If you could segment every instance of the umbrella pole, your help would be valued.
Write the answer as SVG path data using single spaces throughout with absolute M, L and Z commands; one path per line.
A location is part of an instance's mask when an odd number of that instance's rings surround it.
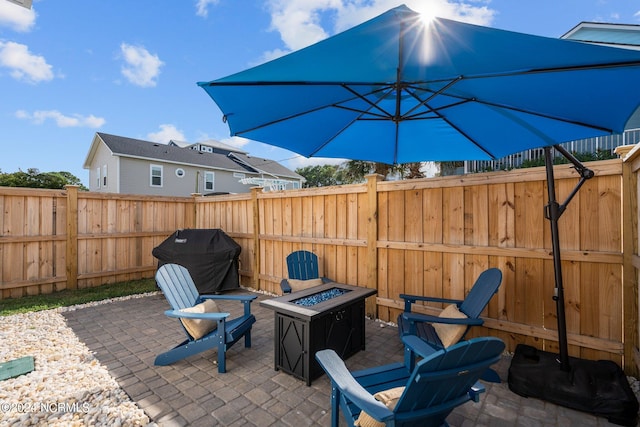
M 569 371 L 570 367 L 568 353 L 563 285 L 559 239 L 558 220 L 562 213 L 560 206 L 556 199 L 553 166 L 553 159 L 551 153 L 551 147 L 544 147 L 548 189 L 548 204 L 546 207 L 545 217 L 550 221 L 555 280 L 554 299 L 556 303 L 557 321 L 560 354 L 559 355 L 560 368 L 564 371 Z
M 553 147 L 569 160 L 580 174 L 581 178 L 577 185 L 562 205 L 557 202 L 555 191 L 555 184 L 553 166 L 553 159 L 551 152 L 552 147 L 544 147 L 548 190 L 548 204 L 545 209 L 545 217 L 550 221 L 555 281 L 554 299 L 556 302 L 557 320 L 559 340 L 559 359 L 561 370 L 568 371 L 571 369 L 569 361 L 566 326 L 564 295 L 560 250 L 558 221 L 562 214 L 565 210 L 567 205 L 587 179 L 594 177 L 594 172 L 587 168 L 578 160 L 574 156 L 559 145 Z

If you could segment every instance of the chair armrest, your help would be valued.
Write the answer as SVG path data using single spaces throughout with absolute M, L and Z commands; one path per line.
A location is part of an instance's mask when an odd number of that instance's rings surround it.
M 429 302 L 446 303 L 459 305 L 463 302 L 462 300 L 434 297 L 423 296 L 417 295 L 404 294 L 400 294 L 399 297 L 404 300 L 405 304 L 405 312 L 411 312 L 411 304 L 418 302 L 418 301 Z
M 319 351 L 315 355 L 316 359 L 330 378 L 333 386 L 337 388 L 350 400 L 359 408 L 364 411 L 375 419 L 382 422 L 393 418 L 394 414 L 381 402 L 377 400 L 365 389 L 357 382 L 349 371 L 341 358 L 333 350 L 328 349 Z
M 406 312 L 402 314 L 403 318 L 411 322 L 424 322 L 433 323 L 452 324 L 456 324 L 472 326 L 478 326 L 484 323 L 483 319 L 479 318 L 448 318 L 417 313 L 406 313 Z
M 281 291 L 282 289 L 283 294 L 286 294 L 291 293 L 292 289 L 287 279 L 282 279 L 280 283 Z
M 255 295 L 202 295 L 199 297 L 201 300 L 208 299 L 215 300 L 219 300 L 238 301 L 242 303 L 244 307 L 244 315 L 247 316 L 251 315 L 251 302 L 258 297 Z
M 207 299 L 218 300 L 223 300 L 240 301 L 244 302 L 246 301 L 250 302 L 256 299 L 258 297 L 255 295 L 199 295 L 201 300 Z
M 440 351 L 441 349 L 432 347 L 424 341 L 415 335 L 406 335 L 402 337 L 402 343 L 405 345 L 406 349 L 411 351 L 421 357 L 425 358 L 430 356 L 437 351 Z
M 414 302 L 419 301 L 434 302 L 459 304 L 463 302 L 463 300 L 435 297 L 424 296 L 416 295 L 404 294 L 400 294 L 399 297 L 405 300 L 410 300 Z
M 224 319 L 230 315 L 230 313 L 221 312 L 213 313 L 194 313 L 186 312 L 178 310 L 166 310 L 165 313 L 168 317 L 179 318 L 203 319 L 210 320 L 219 320 Z
M 420 357 L 425 358 L 431 355 L 437 351 L 439 351 L 442 349 L 434 348 L 418 337 L 414 335 L 407 335 L 402 337 L 403 344 L 405 345 L 406 349 L 416 354 Z

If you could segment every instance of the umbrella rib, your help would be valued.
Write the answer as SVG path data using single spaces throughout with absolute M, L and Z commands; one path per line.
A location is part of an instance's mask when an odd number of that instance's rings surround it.
M 293 86 L 297 85 L 318 86 L 339 86 L 351 93 L 355 97 L 339 101 L 342 103 L 348 102 L 354 99 L 361 99 L 372 107 L 379 111 L 382 114 L 377 114 L 373 113 L 369 110 L 357 109 L 334 103 L 303 112 L 292 116 L 268 123 L 266 125 L 272 124 L 284 120 L 320 110 L 327 107 L 334 107 L 357 112 L 370 114 L 380 118 L 393 118 L 392 114 L 382 108 L 376 103 L 370 100 L 365 96 L 374 95 L 380 92 L 385 92 L 379 97 L 381 101 L 391 92 L 393 88 L 389 83 L 371 82 L 340 82 L 320 81 L 316 82 L 300 81 L 249 81 L 240 83 L 232 82 L 215 82 L 197 83 L 202 86 Z M 379 88 L 364 94 L 360 94 L 349 86 L 374 86 Z M 260 127 L 256 127 L 249 130 L 250 131 Z
M 332 136 L 326 140 L 323 144 L 319 145 L 316 149 L 311 152 L 308 157 L 312 157 L 314 156 L 322 149 L 332 141 L 346 129 L 353 124 L 353 122 L 357 121 L 358 119 L 357 117 L 350 122 L 344 126 Z
M 548 119 L 554 120 L 566 123 L 573 124 L 598 130 L 604 131 L 608 133 L 612 133 L 613 129 L 591 124 L 586 123 L 574 120 L 564 118 L 557 116 L 552 116 L 536 112 L 503 105 L 497 104 L 476 99 L 472 101 L 488 106 L 511 110 L 512 111 L 519 112 L 543 118 Z
M 377 116 L 381 117 L 392 118 L 392 115 L 388 112 L 381 108 L 375 103 L 371 101 L 365 96 L 362 95 L 350 88 L 348 84 L 342 83 L 341 86 L 348 91 L 353 94 L 358 98 L 364 101 L 374 108 L 383 114 Z M 389 94 L 391 88 L 386 85 L 387 87 L 383 89 L 379 89 L 366 94 L 369 95 L 374 94 L 378 92 L 384 91 Z M 360 110 L 364 113 L 370 110 Z M 386 95 L 381 97 L 380 98 L 381 101 Z M 346 108 L 345 106 L 340 108 Z M 359 109 L 355 111 L 360 111 Z
M 626 62 L 616 62 L 600 64 L 589 64 L 542 68 L 526 70 L 520 70 L 505 72 L 499 72 L 486 74 L 470 75 L 465 75 L 464 80 L 514 76 L 530 74 L 563 72 L 568 71 L 593 70 L 612 68 L 620 68 L 636 66 L 640 66 L 640 61 L 628 61 Z
M 411 115 L 405 115 L 404 120 L 426 120 L 435 119 L 435 117 L 429 118 L 420 117 L 426 114 L 433 113 L 440 117 L 442 117 L 438 113 L 438 111 L 444 110 L 475 101 L 470 99 L 461 99 L 457 102 L 456 102 L 436 108 L 434 108 L 425 103 L 425 107 L 429 110 L 425 112 L 419 112 L 415 114 Z
M 358 112 L 361 114 L 352 120 L 347 124 L 346 124 L 330 138 L 327 139 L 324 143 L 320 145 L 314 150 L 310 153 L 309 157 L 314 156 L 323 148 L 327 145 L 332 141 L 346 129 L 350 126 L 355 122 L 359 120 L 363 120 L 361 115 L 368 114 L 373 114 L 369 111 L 363 110 L 352 109 L 342 106 L 337 105 L 333 105 L 334 107 L 347 109 L 351 111 Z M 379 119 L 388 120 L 391 116 L 387 112 L 379 108 L 376 104 L 371 102 L 367 99 L 361 96 L 356 92 L 347 87 L 346 89 L 353 93 L 358 97 L 364 100 L 371 105 L 386 114 L 384 115 L 375 115 L 381 118 Z M 375 93 L 381 90 L 377 90 L 370 93 Z M 379 98 L 383 99 L 384 97 Z M 387 89 L 387 93 L 389 92 Z
M 268 122 L 262 123 L 254 127 L 235 132 L 235 135 L 241 135 L 247 133 L 282 122 L 316 112 L 330 107 L 339 108 L 363 114 L 365 113 L 372 114 L 371 112 L 364 110 L 360 110 L 339 105 L 340 104 L 327 104 L 329 105 L 324 105 L 311 109 L 307 110 L 291 115 L 279 118 Z M 379 115 L 379 117 L 387 120 L 388 116 Z M 352 100 L 356 98 L 351 98 L 340 102 L 347 102 Z
M 436 113 L 444 121 L 450 126 L 456 130 L 469 141 L 475 146 L 488 155 L 492 159 L 496 159 L 495 155 L 490 152 L 469 135 L 453 123 L 446 118 L 446 117 Z
M 451 104 L 440 108 L 439 110 L 444 109 L 467 102 L 474 102 L 491 107 L 508 110 L 521 113 L 562 122 L 581 126 L 603 131 L 610 133 L 614 131 L 612 129 L 564 118 L 557 116 L 552 116 L 547 114 L 543 114 L 538 112 L 496 103 L 481 100 L 477 98 L 467 99 L 455 95 L 447 94 L 447 96 L 460 99 L 461 101 L 456 104 Z
M 420 119 L 420 116 L 432 112 L 436 114 L 438 111 L 457 106 L 469 102 L 473 102 L 492 107 L 509 110 L 539 117 L 577 125 L 611 133 L 612 129 L 585 123 L 556 116 L 544 114 L 530 110 L 515 107 L 507 105 L 494 103 L 476 98 L 469 99 L 453 94 L 443 92 L 457 82 L 466 79 L 474 78 L 475 77 L 459 76 L 456 79 L 451 81 L 438 91 L 433 92 L 427 89 L 415 85 L 411 88 L 433 93 L 427 99 L 423 101 L 412 91 L 407 91 L 409 94 L 421 103 L 408 111 L 405 115 L 405 120 Z M 451 98 L 459 99 L 459 102 L 451 103 L 438 108 L 433 108 L 427 105 L 429 101 L 439 95 L 444 95 Z M 410 112 L 421 106 L 422 104 L 430 110 L 426 112 L 421 112 L 413 115 L 409 115 Z
M 418 89 L 425 90 L 417 86 L 407 86 L 404 90 L 419 102 L 419 103 L 404 114 L 405 119 L 412 117 L 416 117 L 417 115 L 412 116 L 411 113 L 422 106 L 425 106 L 431 110 L 428 104 L 431 100 L 441 94 L 455 84 L 463 79 L 463 76 L 459 75 L 437 91 L 433 92 L 428 98 L 423 100 L 415 94 L 414 89 Z M 414 90 L 411 90 L 412 91 L 406 90 L 410 88 Z M 425 114 L 423 113 L 419 113 L 418 115 Z
M 367 119 L 360 118 L 362 119 L 360 120 L 388 120 L 390 116 L 388 114 L 382 115 L 384 114 L 377 114 L 372 112 L 368 110 L 364 110 L 343 106 L 344 105 L 342 105 L 334 104 L 329 106 L 332 107 L 345 110 L 359 113 L 363 114 L 367 114 L 373 116 L 373 118 Z
M 390 87 L 389 82 L 357 81 L 292 81 L 288 80 L 286 81 L 252 81 L 230 82 L 219 82 L 215 81 L 204 83 L 197 83 L 202 86 L 209 86 L 213 87 L 218 86 L 233 86 L 237 87 L 242 86 L 343 86 L 377 86 L 381 88 L 370 93 L 378 92 Z
M 235 132 L 235 135 L 241 136 L 241 135 L 252 132 L 256 130 L 276 124 L 282 122 L 308 114 L 321 110 L 328 106 L 323 106 L 288 116 L 279 118 L 271 121 L 262 123 L 256 126 Z M 226 118 L 227 115 L 223 116 Z

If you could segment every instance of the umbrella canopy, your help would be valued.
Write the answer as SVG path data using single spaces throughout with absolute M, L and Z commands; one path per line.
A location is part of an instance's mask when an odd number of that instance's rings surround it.
M 438 18 L 428 21 L 405 6 L 399 6 L 358 26 L 303 49 L 264 64 L 214 81 L 197 83 L 213 98 L 222 111 L 232 134 L 278 146 L 304 155 L 364 160 L 392 164 L 430 160 L 439 161 L 496 159 L 522 150 L 623 131 L 625 124 L 640 102 L 640 52 L 530 35 L 484 27 Z

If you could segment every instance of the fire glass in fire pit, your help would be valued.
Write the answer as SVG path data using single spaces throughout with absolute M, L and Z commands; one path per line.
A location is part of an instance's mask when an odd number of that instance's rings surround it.
M 299 305 L 309 307 L 334 298 L 342 295 L 350 291 L 350 290 L 338 288 L 333 288 L 320 292 L 301 298 L 293 300 L 291 302 Z

